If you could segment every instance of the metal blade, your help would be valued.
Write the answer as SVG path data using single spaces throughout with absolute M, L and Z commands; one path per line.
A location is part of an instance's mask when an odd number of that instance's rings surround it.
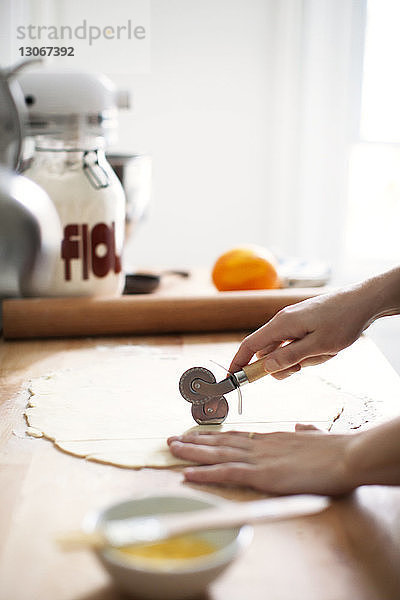
M 228 414 L 229 408 L 228 404 L 223 395 L 216 398 L 213 398 L 201 405 L 192 405 L 192 416 L 197 423 L 201 425 L 217 425 L 222 423 L 226 418 Z
M 220 392 L 215 393 L 216 379 L 212 372 L 202 367 L 193 367 L 182 374 L 179 383 L 179 390 L 184 399 L 192 403 L 192 415 L 195 421 L 200 424 L 220 424 L 225 420 L 229 410 L 229 406 L 224 397 Z M 227 391 L 232 391 L 232 384 L 229 384 Z M 202 386 L 206 386 L 205 394 Z

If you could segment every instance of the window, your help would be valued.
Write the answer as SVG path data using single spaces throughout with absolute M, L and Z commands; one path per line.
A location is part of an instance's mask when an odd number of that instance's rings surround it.
M 361 102 L 360 135 L 359 142 L 352 147 L 349 166 L 349 184 L 348 213 L 346 233 L 346 255 L 352 260 L 359 263 L 371 261 L 379 268 L 400 259 L 400 37 L 397 32 L 400 19 L 400 4 L 398 0 L 368 0 Z

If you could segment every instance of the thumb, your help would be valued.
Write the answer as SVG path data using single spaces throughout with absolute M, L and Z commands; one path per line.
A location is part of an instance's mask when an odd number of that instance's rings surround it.
M 296 423 L 295 427 L 295 431 L 297 432 L 306 431 L 313 431 L 321 433 L 323 431 L 312 424 L 308 424 Z
M 265 358 L 264 367 L 267 373 L 275 373 L 281 371 L 299 363 L 303 360 L 315 354 L 315 344 L 311 335 L 308 335 L 300 340 L 295 340 L 273 351 Z

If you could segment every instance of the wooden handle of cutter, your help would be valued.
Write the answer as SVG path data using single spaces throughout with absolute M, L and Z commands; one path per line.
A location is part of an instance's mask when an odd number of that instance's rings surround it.
M 244 371 L 249 382 L 250 383 L 255 381 L 269 374 L 265 370 L 264 365 L 265 357 L 260 359 L 243 367 L 243 372 Z

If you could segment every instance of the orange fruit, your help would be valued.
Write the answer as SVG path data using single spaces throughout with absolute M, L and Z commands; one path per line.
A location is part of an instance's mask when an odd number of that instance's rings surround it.
M 219 291 L 247 290 L 272 289 L 280 288 L 280 282 L 277 270 L 277 265 L 276 260 L 271 252 L 260 246 L 252 245 L 234 248 L 221 255 L 215 262 L 212 272 L 212 279 L 214 284 Z

